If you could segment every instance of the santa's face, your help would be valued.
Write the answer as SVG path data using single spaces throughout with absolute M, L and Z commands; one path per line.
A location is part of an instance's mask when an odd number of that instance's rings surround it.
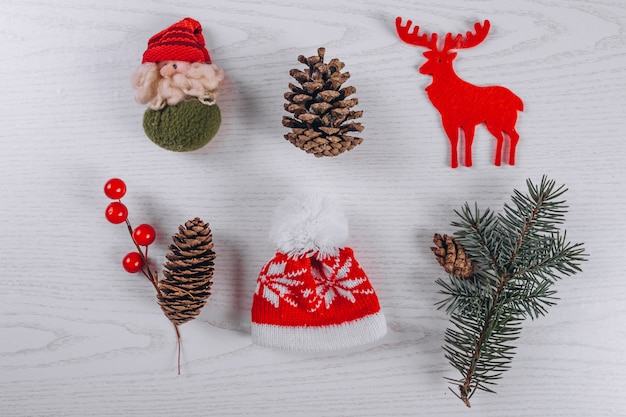
M 186 75 L 190 65 L 188 62 L 182 61 L 162 61 L 156 64 L 162 77 L 167 77 L 171 78 L 176 74 L 181 74 Z

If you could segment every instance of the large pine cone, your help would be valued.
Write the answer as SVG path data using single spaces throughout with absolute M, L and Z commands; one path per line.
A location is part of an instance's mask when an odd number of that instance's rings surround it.
M 473 270 L 472 262 L 467 256 L 462 246 L 452 237 L 445 234 L 442 236 L 436 233 L 434 236 L 433 241 L 437 247 L 431 247 L 431 249 L 435 255 L 438 263 L 444 267 L 445 271 L 459 278 L 468 278 L 472 276 Z
M 164 265 L 163 274 L 165 278 L 159 281 L 159 292 L 158 297 L 161 308 L 170 321 L 177 325 L 183 324 L 197 316 L 211 294 L 210 289 L 212 282 L 215 255 L 210 227 L 197 217 L 193 220 L 187 221 L 184 226 L 179 226 L 179 232 L 172 237 L 174 243 L 169 246 L 170 251 L 166 256 L 168 261 Z
M 292 132 L 285 134 L 285 139 L 308 153 L 313 153 L 316 157 L 329 156 L 335 156 L 352 149 L 363 140 L 347 134 L 351 132 L 361 132 L 364 127 L 359 123 L 350 121 L 361 117 L 364 112 L 351 110 L 358 102 L 358 98 L 347 98 L 357 91 L 352 85 L 341 89 L 342 84 L 350 78 L 349 72 L 341 73 L 344 63 L 334 57 L 329 63 L 324 63 L 324 56 L 325 48 L 318 48 L 318 55 L 306 58 L 302 55 L 298 56 L 298 61 L 309 66 L 305 70 L 292 69 L 289 74 L 299 82 L 300 87 L 290 83 L 290 92 L 285 93 L 284 98 L 289 101 L 283 106 L 287 112 L 293 113 L 294 117 L 284 116 L 282 122 L 285 127 L 292 128 Z

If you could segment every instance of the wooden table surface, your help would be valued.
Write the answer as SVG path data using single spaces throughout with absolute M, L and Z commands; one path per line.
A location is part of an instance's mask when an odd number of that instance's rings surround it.
M 614 0 L 521 0 L 503 3 L 494 0 L 230 1 L 6 1 L 0 11 L 0 143 L 0 415 L 5 416 L 433 416 L 626 416 L 626 396 L 621 385 L 626 378 L 626 308 L 624 190 L 626 141 L 626 3 Z M 584 243 L 590 256 L 581 273 L 557 283 L 559 302 L 543 319 L 525 322 L 512 367 L 496 388 L 497 394 L 477 393 L 469 410 L 449 392 L 444 377 L 457 377 L 441 351 L 448 318 L 433 305 L 441 298 L 435 280 L 444 275 L 429 250 L 433 232 L 450 232 L 455 210 L 467 202 L 499 211 L 514 189 L 524 190 L 526 177 L 538 182 L 544 174 L 568 187 L 568 239 Z M 326 353 L 283 352 L 251 344 L 250 307 L 259 270 L 276 252 L 268 238 L 273 208 L 284 197 L 301 191 L 325 193 L 340 202 L 351 224 L 350 246 L 375 287 L 388 322 L 388 334 L 380 341 L 356 348 Z M 142 127 L 143 106 L 135 103 L 129 77 L 140 62 L 149 37 L 187 15 L 201 21 L 213 61 L 227 74 L 218 102 L 224 119 L 219 133 L 203 150 L 184 154 L 161 150 L 145 137 Z M 526 105 L 516 125 L 521 136 L 516 166 L 493 166 L 494 140 L 483 126 L 476 130 L 473 167 L 449 168 L 449 145 L 438 114 L 423 91 L 431 79 L 417 72 L 424 50 L 401 43 L 394 30 L 395 16 L 411 19 L 427 31 L 463 33 L 485 18 L 491 20 L 491 32 L 480 46 L 459 52 L 454 65 L 459 76 L 478 85 L 504 85 L 521 97 Z M 120 266 L 121 257 L 133 248 L 125 228 L 105 221 L 103 185 L 109 177 L 123 177 L 129 189 L 125 200 L 134 223 L 152 223 L 160 234 L 150 256 L 162 260 L 170 237 L 185 220 L 198 216 L 211 223 L 217 256 L 213 294 L 198 319 L 182 326 L 182 375 L 176 374 L 176 341 L 173 329 L 158 307 L 152 286 L 139 275 L 128 275 Z M 297 55 L 312 56 L 320 46 L 345 62 L 363 112 L 363 144 L 335 158 L 314 158 L 286 142 L 281 121 L 290 68 L 301 68 Z

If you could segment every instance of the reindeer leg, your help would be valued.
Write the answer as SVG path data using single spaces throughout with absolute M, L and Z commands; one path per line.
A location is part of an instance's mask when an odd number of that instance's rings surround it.
M 442 121 L 444 129 L 449 139 L 451 146 L 451 168 L 458 168 L 458 149 L 459 131 L 459 127 L 455 124 L 448 123 L 444 121 Z
M 465 127 L 463 128 L 465 143 L 465 166 L 470 167 L 472 166 L 472 148 L 474 137 L 475 130 L 475 126 L 470 127 Z
M 514 128 L 509 132 L 505 132 L 509 137 L 510 146 L 509 153 L 509 165 L 515 165 L 516 146 L 519 140 L 519 135 Z
M 501 166 L 502 151 L 504 139 L 503 133 L 500 127 L 487 124 L 487 128 L 490 133 L 495 137 L 496 141 L 495 160 L 494 164 L 497 166 Z

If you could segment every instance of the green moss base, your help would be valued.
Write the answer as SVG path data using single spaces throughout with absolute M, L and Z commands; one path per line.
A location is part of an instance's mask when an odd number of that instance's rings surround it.
M 143 125 L 145 133 L 154 143 L 163 148 L 171 151 L 180 152 L 194 151 L 206 145 L 215 135 L 219 129 L 221 122 L 221 114 L 217 105 L 205 105 L 196 100 L 190 100 L 158 110 L 147 109 L 144 114 Z

